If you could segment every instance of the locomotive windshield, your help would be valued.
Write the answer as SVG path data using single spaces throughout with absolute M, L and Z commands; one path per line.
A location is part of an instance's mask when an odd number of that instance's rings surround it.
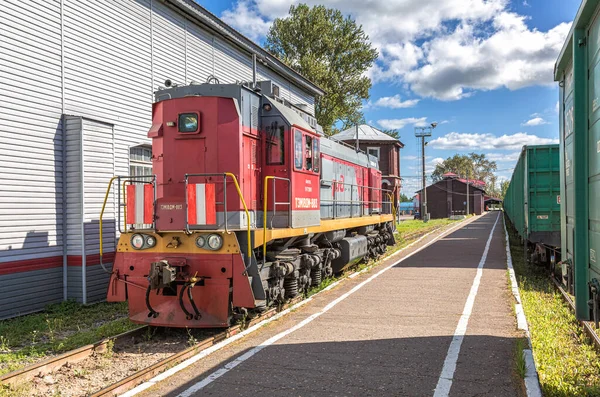
M 179 132 L 186 133 L 196 132 L 198 129 L 198 115 L 195 113 L 184 113 L 179 115 L 179 120 L 178 124 L 179 128 Z

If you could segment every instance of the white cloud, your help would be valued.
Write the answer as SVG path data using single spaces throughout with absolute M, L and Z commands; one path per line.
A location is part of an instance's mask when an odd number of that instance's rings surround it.
M 537 114 L 533 114 L 537 116 L 521 124 L 523 126 L 537 126 L 546 124 L 550 124 L 548 122 L 541 117 L 540 118 Z
M 410 155 L 402 156 L 401 154 L 401 160 L 412 161 L 412 160 L 416 160 L 417 158 L 418 157 L 414 155 Z
M 423 127 L 428 125 L 426 117 L 416 118 L 412 118 L 394 119 L 386 119 L 378 120 L 377 123 L 384 129 L 401 129 L 408 125 L 413 125 L 419 127 Z
M 417 95 L 445 100 L 455 100 L 467 97 L 480 90 L 491 90 L 503 87 L 513 90 L 533 85 L 553 85 L 553 66 L 571 25 L 563 22 L 546 31 L 529 28 L 526 23 L 528 17 L 512 12 L 510 0 L 320 0 L 306 0 L 309 5 L 322 4 L 328 7 L 336 8 L 356 19 L 363 27 L 380 54 L 379 58 L 368 74 L 376 82 L 389 82 L 404 84 Z M 300 0 L 237 0 L 232 9 L 224 12 L 222 16 L 226 22 L 255 40 L 264 36 L 274 18 L 285 16 L 291 4 L 296 4 Z
M 258 42 L 261 38 L 266 36 L 271 25 L 271 21 L 265 20 L 262 16 L 262 12 L 260 6 L 248 0 L 241 0 L 236 3 L 233 9 L 224 11 L 221 16 L 221 19 L 241 32 L 253 41 Z
M 438 149 L 445 149 L 471 151 L 472 150 L 491 150 L 495 149 L 506 150 L 519 150 L 525 145 L 530 145 L 551 144 L 558 143 L 558 139 L 544 138 L 521 132 L 510 135 L 495 136 L 492 134 L 466 133 L 452 132 L 444 136 L 435 139 L 430 142 L 428 146 Z
M 376 107 L 381 107 L 395 109 L 404 108 L 408 108 L 416 106 L 419 102 L 419 99 L 413 99 L 402 101 L 402 100 L 399 94 L 389 97 L 382 97 L 377 100 L 372 104 Z
M 494 162 L 501 163 L 508 162 L 512 163 L 517 161 L 519 157 L 521 152 L 519 151 L 515 151 L 517 152 L 507 153 L 487 153 L 485 154 L 487 159 L 491 161 L 496 161 Z

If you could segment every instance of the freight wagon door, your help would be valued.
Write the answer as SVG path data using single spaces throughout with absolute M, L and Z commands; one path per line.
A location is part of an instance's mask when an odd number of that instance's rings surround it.
M 561 236 L 563 237 L 561 244 L 562 260 L 573 259 L 574 251 L 574 178 L 572 165 L 573 161 L 574 135 L 574 109 L 573 76 L 573 69 L 572 64 L 566 69 L 563 92 L 562 127 L 562 160 L 564 193 L 561 199 L 564 210 L 565 233 Z
M 600 229 L 600 207 L 597 203 L 600 196 L 600 42 L 600 19 L 597 15 L 590 28 L 589 32 L 588 61 L 589 79 L 588 83 L 589 101 L 588 105 L 589 113 L 589 129 L 587 137 L 588 141 L 589 166 L 588 170 L 589 192 L 588 198 L 589 202 L 589 220 L 588 225 L 589 229 L 589 260 L 590 272 L 588 280 L 595 278 L 600 279 Z

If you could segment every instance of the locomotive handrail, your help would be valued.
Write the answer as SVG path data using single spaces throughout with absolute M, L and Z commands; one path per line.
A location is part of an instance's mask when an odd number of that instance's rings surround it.
M 292 200 L 291 189 L 291 182 L 289 178 L 285 178 L 273 176 L 265 176 L 264 181 L 264 192 L 263 199 L 264 203 L 263 208 L 263 267 L 266 261 L 267 231 L 267 221 L 268 199 L 268 181 L 273 180 L 273 219 L 275 215 L 277 205 L 286 205 L 290 206 L 289 213 L 288 227 L 291 226 L 291 214 L 292 210 L 291 205 Z M 278 180 L 286 181 L 288 183 L 289 195 L 289 203 L 278 203 L 276 200 L 275 188 L 277 179 Z
M 113 176 L 110 180 L 107 188 L 99 217 L 99 258 L 100 264 L 104 271 L 110 274 L 112 273 L 105 268 L 103 261 L 103 217 L 110 192 L 114 183 L 115 179 L 117 179 L 117 184 L 119 187 L 121 178 L 125 178 L 123 185 L 123 196 L 125 200 L 125 183 L 137 180 L 142 181 L 147 178 L 152 178 L 152 182 L 154 185 L 154 198 L 153 205 L 156 201 L 156 187 L 154 182 L 156 177 L 155 175 L 147 175 L 145 176 Z M 117 187 L 118 196 L 117 201 L 117 224 L 119 228 L 119 232 L 122 232 L 120 226 L 120 206 L 124 207 L 124 222 L 125 227 L 123 231 L 127 232 L 126 215 L 126 206 L 121 203 L 120 191 Z
M 321 180 L 320 183 L 323 184 L 323 182 L 332 184 L 332 188 L 334 191 L 333 199 L 321 199 L 321 202 L 332 202 L 334 214 L 333 215 L 333 219 L 337 219 L 337 203 L 349 203 L 351 206 L 355 204 L 362 205 L 364 206 L 365 204 L 369 205 L 369 209 L 371 204 L 389 204 L 393 207 L 393 199 L 389 202 L 383 201 L 383 196 L 381 202 L 377 201 L 365 200 L 360 200 L 356 201 L 352 199 L 354 194 L 353 188 L 356 186 L 357 190 L 362 189 L 368 189 L 368 191 L 380 191 L 385 194 L 389 196 L 392 191 L 388 189 L 379 188 L 366 185 L 356 185 L 351 183 L 347 183 L 333 180 Z M 338 185 L 350 186 L 350 193 L 351 197 L 350 200 L 340 200 L 336 198 L 335 191 Z M 350 218 L 354 217 L 354 212 L 351 207 L 350 214 Z
M 185 193 L 186 214 L 185 218 L 186 232 L 191 233 L 189 226 L 187 213 L 188 211 L 188 205 L 187 190 L 189 177 L 200 177 L 219 176 L 223 176 L 223 197 L 224 213 L 225 231 L 229 234 L 227 220 L 228 215 L 227 212 L 227 187 L 226 185 L 227 177 L 231 177 L 232 181 L 233 181 L 247 217 L 247 260 L 246 269 L 248 269 L 251 263 L 252 254 L 251 247 L 251 226 L 250 213 L 244 199 L 236 177 L 233 173 L 226 172 L 224 173 L 185 174 L 185 187 L 186 195 Z M 220 202 L 215 204 L 221 204 Z

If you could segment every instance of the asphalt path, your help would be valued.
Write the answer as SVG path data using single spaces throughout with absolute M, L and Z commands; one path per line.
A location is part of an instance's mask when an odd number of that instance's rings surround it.
M 422 244 L 431 244 L 423 249 L 412 247 L 369 272 L 347 281 L 330 291 L 320 294 L 307 304 L 239 341 L 215 352 L 145 391 L 141 395 L 198 396 L 435 396 L 522 396 L 522 384 L 514 373 L 514 348 L 517 335 L 506 271 L 506 257 L 501 212 L 492 212 L 475 219 L 447 234 L 426 239 Z

